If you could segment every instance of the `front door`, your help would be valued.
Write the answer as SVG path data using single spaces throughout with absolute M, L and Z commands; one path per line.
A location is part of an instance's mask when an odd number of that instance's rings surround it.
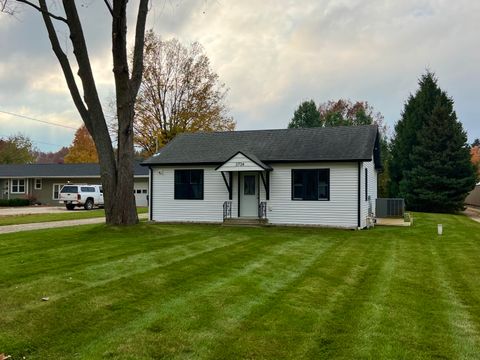
M 258 217 L 258 174 L 254 173 L 246 173 L 240 172 L 240 217 Z

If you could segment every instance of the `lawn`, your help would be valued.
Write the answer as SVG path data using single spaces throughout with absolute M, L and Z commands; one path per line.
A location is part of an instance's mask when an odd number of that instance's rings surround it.
M 14 359 L 143 359 L 177 358 L 182 359 L 333 359 L 417 359 L 440 358 L 462 359 L 480 358 L 480 224 L 460 215 L 417 214 L 415 226 L 408 228 L 379 228 L 363 231 L 304 228 L 240 228 L 209 225 L 155 225 L 143 223 L 131 228 L 115 228 L 97 225 L 0 235 L 0 353 L 11 354 Z M 444 224 L 444 236 L 437 236 L 437 223 Z
M 83 209 L 78 208 L 74 210 L 69 212 L 56 213 L 38 214 L 16 215 L 0 216 L 0 226 L 7 225 L 34 223 L 67 220 L 87 219 L 92 218 L 104 217 L 105 213 L 103 209 L 97 209 L 88 211 Z M 148 208 L 144 207 L 138 207 L 137 210 L 138 214 L 147 213 Z

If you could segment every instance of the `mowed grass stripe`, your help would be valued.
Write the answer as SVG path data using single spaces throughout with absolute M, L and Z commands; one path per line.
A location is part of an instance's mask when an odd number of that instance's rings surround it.
M 435 270 L 440 281 L 438 285 L 442 293 L 442 299 L 446 307 L 445 315 L 447 318 L 451 336 L 453 339 L 452 344 L 454 344 L 455 358 L 472 359 L 479 355 L 478 352 L 480 341 L 478 329 L 478 324 L 473 321 L 467 305 L 463 303 L 462 299 L 460 298 L 455 289 L 453 289 L 445 268 L 433 244 L 431 242 L 431 251 L 434 262 Z
M 38 231 L 32 232 L 23 232 L 15 235 L 7 234 L 7 244 L 16 240 L 21 244 L 15 254 L 8 254 L 4 263 L 5 271 L 0 274 L 0 280 L 6 281 L 11 280 L 11 272 L 21 276 L 17 280 L 54 271 L 59 272 L 64 268 L 70 270 L 76 267 L 83 267 L 87 264 L 103 263 L 103 261 L 122 257 L 129 254 L 135 254 L 151 250 L 161 246 L 166 247 L 172 244 L 191 240 L 191 232 L 181 232 L 173 235 L 166 230 L 164 235 L 153 227 L 149 232 L 139 237 L 130 229 L 119 232 L 119 228 L 113 228 L 103 225 L 83 225 L 58 231 L 50 230 L 54 236 L 45 238 L 37 235 Z M 144 230 L 146 225 L 139 225 L 134 229 L 140 232 Z M 197 236 L 203 238 L 202 233 Z M 30 243 L 33 249 L 28 246 Z
M 6 288 L 0 290 L 0 308 L 10 309 L 3 321 L 7 321 L 15 316 L 18 311 L 31 310 L 45 305 L 37 300 L 48 295 L 53 302 L 96 287 L 104 286 L 113 281 L 123 278 L 140 274 L 171 265 L 214 251 L 227 248 L 243 241 L 249 241 L 247 237 L 240 238 L 233 241 L 217 236 L 198 238 L 186 244 L 178 245 L 168 248 L 154 251 L 138 253 L 98 264 L 89 264 L 84 268 L 73 272 L 61 273 L 56 272 L 49 276 L 45 276 L 40 279 L 34 279 L 28 282 Z
M 177 352 L 188 354 L 194 352 L 202 358 L 202 347 L 194 346 L 217 337 L 246 317 L 256 307 L 273 298 L 311 266 L 320 257 L 331 248 L 335 248 L 341 244 L 333 241 L 313 243 L 310 235 L 281 243 L 262 256 L 254 261 L 248 261 L 227 277 L 221 277 L 190 289 L 181 299 L 175 297 L 166 302 L 162 301 L 150 311 L 115 334 L 107 334 L 108 342 L 105 338 L 98 341 L 98 348 L 92 347 L 89 353 L 83 354 L 87 359 L 95 353 L 121 358 L 125 348 L 142 341 L 142 351 L 136 355 L 157 358 L 169 357 L 175 355 L 168 350 L 173 349 Z M 165 321 L 171 321 L 174 316 L 174 328 L 165 327 Z M 209 310 L 197 318 L 199 307 Z M 307 253 L 306 244 L 311 247 Z M 191 334 L 192 329 L 198 330 Z
M 0 263 L 10 264 L 0 275 L 0 352 L 12 354 L 14 358 L 53 359 L 151 359 L 160 358 L 205 359 L 223 358 L 302 359 L 358 358 L 379 359 L 476 358 L 480 352 L 479 327 L 480 321 L 479 288 L 480 225 L 462 216 L 431 214 L 415 214 L 415 225 L 410 228 L 377 228 L 369 231 L 299 228 L 226 228 L 218 226 L 141 224 L 131 228 L 112 228 L 97 225 L 23 233 L 16 239 L 11 235 L 0 235 Z M 41 302 L 37 295 L 46 287 L 51 301 Z M 444 224 L 444 236 L 436 235 L 437 222 Z M 47 257 L 42 262 L 42 247 Z
M 347 294 L 352 285 L 365 269 L 356 262 L 372 248 L 367 244 L 356 244 L 352 242 L 339 240 L 339 245 L 331 247 L 320 256 L 280 293 L 259 305 L 237 324 L 217 340 L 215 340 L 212 353 L 206 353 L 205 358 L 215 359 L 222 358 L 255 358 L 265 356 L 271 358 L 300 358 L 298 350 L 308 348 L 309 342 L 317 327 L 322 322 L 322 315 L 328 314 L 336 302 Z
M 92 291 L 81 292 L 72 297 L 46 303 L 41 308 L 41 312 L 35 311 L 28 311 L 20 313 L 11 323 L 1 324 L 11 336 L 10 341 L 14 341 L 16 333 L 14 325 L 28 323 L 23 328 L 23 343 L 28 343 L 30 348 L 35 350 L 41 345 L 49 344 L 49 351 L 53 352 L 57 346 L 59 351 L 69 351 L 60 344 L 55 344 L 55 339 L 59 337 L 71 337 L 66 345 L 77 342 L 79 344 L 91 341 L 100 335 L 107 333 L 110 328 L 122 325 L 130 320 L 137 318 L 139 313 L 147 310 L 151 303 L 159 299 L 177 296 L 196 283 L 200 286 L 218 277 L 228 277 L 229 272 L 240 269 L 245 265 L 245 261 L 251 262 L 264 257 L 277 245 L 283 243 L 275 238 L 268 241 L 255 241 L 258 235 L 252 234 L 248 245 L 234 245 L 224 252 L 220 250 L 170 266 L 160 271 L 151 271 L 122 278 L 99 287 Z M 46 320 L 58 320 L 59 326 L 47 329 L 41 329 Z M 90 322 L 94 320 L 99 320 L 78 332 L 78 328 L 86 321 Z M 250 233 L 250 229 L 240 229 L 233 233 Z M 287 241 L 295 241 L 290 236 Z M 208 231 L 208 227 L 203 227 L 204 231 Z M 216 230 L 218 226 L 210 228 Z M 117 314 L 121 310 L 121 317 Z

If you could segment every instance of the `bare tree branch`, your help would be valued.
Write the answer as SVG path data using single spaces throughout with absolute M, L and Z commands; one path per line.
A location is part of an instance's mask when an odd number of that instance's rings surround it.
M 56 31 L 51 20 L 45 0 L 39 0 L 40 7 L 40 11 L 44 20 L 52 47 L 53 50 L 58 59 L 65 77 L 68 87 L 75 105 L 85 123 L 89 121 L 89 115 L 86 107 L 81 97 L 79 90 L 77 86 L 71 66 L 67 57 L 60 45 Z
M 44 9 L 42 6 L 39 6 L 27 0 L 15 0 L 18 2 L 23 3 L 32 7 L 41 12 L 44 16 L 46 15 L 54 19 L 64 22 L 64 23 L 68 24 L 68 22 L 65 18 L 51 13 L 47 10 L 46 9 L 46 5 Z
M 140 86 L 142 78 L 143 68 L 143 57 L 144 51 L 145 29 L 146 19 L 148 11 L 148 0 L 140 0 L 136 28 L 134 49 L 132 70 L 132 74 L 130 84 L 131 89 L 132 93 L 136 95 Z
M 104 2 L 107 7 L 107 8 L 112 16 L 113 16 L 113 10 L 112 5 L 111 5 L 109 0 L 104 0 Z

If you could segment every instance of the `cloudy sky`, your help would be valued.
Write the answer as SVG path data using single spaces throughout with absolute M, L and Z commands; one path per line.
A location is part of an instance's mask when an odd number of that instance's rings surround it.
M 480 31 L 480 2 L 465 0 L 450 1 L 440 0 L 367 1 L 353 0 L 242 0 L 154 0 L 147 24 L 166 39 L 174 37 L 185 43 L 197 41 L 203 45 L 214 69 L 229 89 L 228 102 L 238 129 L 285 128 L 296 108 L 302 100 L 314 99 L 317 103 L 340 98 L 368 101 L 376 110 L 382 113 L 391 129 L 399 118 L 405 100 L 417 87 L 418 78 L 428 68 L 436 73 L 440 85 L 454 100 L 457 114 L 468 134 L 470 141 L 480 136 L 480 49 L 478 38 Z M 0 13 L 0 137 L 20 132 L 30 136 L 41 150 L 50 151 L 71 143 L 75 128 L 81 124 L 67 89 L 58 64 L 51 50 L 45 29 L 37 12 L 20 6 L 15 18 Z M 85 29 L 98 87 L 105 104 L 113 94 L 108 16 L 102 1 L 98 0 L 77 1 L 85 24 Z M 60 38 L 73 62 L 73 56 L 65 28 L 59 25 Z M 4 113 L 19 114 L 36 119 L 63 124 L 68 127 L 55 127 Z M 61 12 L 59 5 L 53 2 L 52 12 Z M 135 8 L 130 6 L 133 21 Z

